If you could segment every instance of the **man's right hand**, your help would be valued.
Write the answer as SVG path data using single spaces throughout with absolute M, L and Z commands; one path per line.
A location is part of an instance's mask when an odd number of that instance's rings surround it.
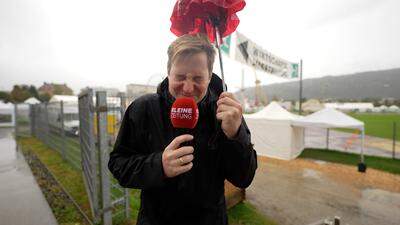
M 177 176 L 190 170 L 193 166 L 192 162 L 194 157 L 193 155 L 194 149 L 192 146 L 186 146 L 180 147 L 181 144 L 185 142 L 193 140 L 193 135 L 184 134 L 186 135 L 181 135 L 175 138 L 165 149 L 162 155 L 162 162 L 164 173 L 167 177 L 171 178 Z

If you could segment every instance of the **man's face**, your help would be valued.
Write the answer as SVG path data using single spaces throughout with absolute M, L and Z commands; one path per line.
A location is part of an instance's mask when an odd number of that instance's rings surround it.
M 211 77 L 208 70 L 207 61 L 207 57 L 206 53 L 199 53 L 180 59 L 176 60 L 172 63 L 169 75 L 168 74 L 169 84 L 169 91 L 172 96 L 176 98 L 181 97 L 193 97 L 197 103 L 198 102 L 203 99 L 206 94 L 209 83 Z

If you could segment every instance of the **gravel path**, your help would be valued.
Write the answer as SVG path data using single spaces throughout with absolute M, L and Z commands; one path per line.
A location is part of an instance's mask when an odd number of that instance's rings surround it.
M 379 171 L 369 168 L 366 173 L 358 173 L 356 167 L 316 161 L 300 159 L 288 161 L 259 157 L 259 167 L 252 185 L 247 189 L 246 198 L 263 213 L 277 222 L 281 225 L 304 225 L 312 223 L 324 218 L 338 216 L 342 218 L 342 224 L 357 225 L 398 225 L 400 220 L 400 176 Z

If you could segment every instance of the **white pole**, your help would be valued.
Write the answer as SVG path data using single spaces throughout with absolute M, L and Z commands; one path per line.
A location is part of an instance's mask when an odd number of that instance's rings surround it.
M 329 149 L 329 130 L 330 132 L 329 128 L 327 128 L 326 139 L 326 149 Z
M 299 115 L 303 114 L 302 113 L 302 97 L 303 99 L 302 92 L 303 91 L 302 88 L 303 90 L 302 83 L 302 77 L 303 65 L 303 61 L 301 58 L 300 63 L 300 80 L 299 84 L 300 82 L 299 89 Z
M 364 163 L 364 146 L 365 132 L 363 127 L 362 129 L 361 144 L 361 163 Z

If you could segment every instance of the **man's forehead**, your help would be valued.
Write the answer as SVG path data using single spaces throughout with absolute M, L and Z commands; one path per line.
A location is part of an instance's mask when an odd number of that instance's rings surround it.
M 177 62 L 173 64 L 172 70 L 176 73 L 185 73 L 192 72 L 203 73 L 208 71 L 208 68 L 206 64 L 199 62 L 192 62 L 180 61 L 182 62 Z
M 205 53 L 201 52 L 200 53 L 192 54 L 184 55 L 186 54 L 181 55 L 177 57 L 173 64 L 178 65 L 180 64 L 196 66 L 200 65 L 201 66 L 207 66 L 207 56 Z

